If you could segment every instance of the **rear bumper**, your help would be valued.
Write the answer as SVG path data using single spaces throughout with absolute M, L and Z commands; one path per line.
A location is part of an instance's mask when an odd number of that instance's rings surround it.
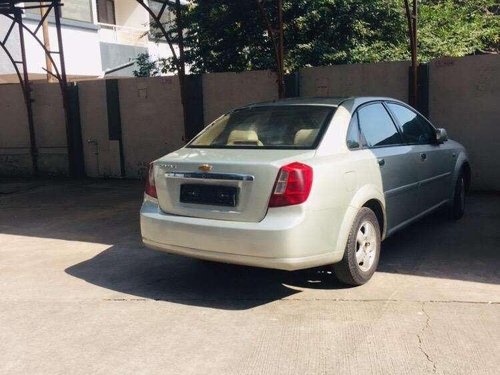
M 149 248 L 174 254 L 224 263 L 236 264 L 266 268 L 285 270 L 291 271 L 296 270 L 314 267 L 322 265 L 334 263 L 334 261 L 331 254 L 323 254 L 315 256 L 296 258 L 268 258 L 216 252 L 197 249 L 194 249 L 159 243 L 143 238 L 144 244 Z
M 330 236 L 325 235 L 321 217 L 304 211 L 303 207 L 295 206 L 272 209 L 261 222 L 255 223 L 204 219 L 169 215 L 162 212 L 154 202 L 145 201 L 141 210 L 141 230 L 143 241 L 150 248 L 171 253 L 220 262 L 287 270 L 296 270 L 334 263 L 340 260 L 343 254 L 334 253 Z

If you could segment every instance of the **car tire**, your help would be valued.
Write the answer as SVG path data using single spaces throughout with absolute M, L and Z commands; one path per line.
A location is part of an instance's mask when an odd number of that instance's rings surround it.
M 453 199 L 450 206 L 449 215 L 451 219 L 455 220 L 459 220 L 464 216 L 465 210 L 465 199 L 466 187 L 465 176 L 462 170 L 457 179 L 454 189 Z
M 380 255 L 381 241 L 380 225 L 374 212 L 366 207 L 362 207 L 358 213 L 351 228 L 343 258 L 339 263 L 333 265 L 334 275 L 343 283 L 354 286 L 358 286 L 366 283 L 373 275 L 378 265 Z

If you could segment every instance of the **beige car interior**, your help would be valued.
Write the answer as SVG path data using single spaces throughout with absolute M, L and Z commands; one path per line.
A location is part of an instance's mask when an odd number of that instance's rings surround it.
M 228 138 L 227 145 L 250 145 L 263 146 L 263 143 L 259 140 L 257 132 L 254 130 L 232 130 Z M 319 129 L 300 129 L 295 135 L 294 141 L 294 145 L 301 146 L 309 146 L 313 144 L 318 134 Z
M 298 131 L 297 130 L 294 141 L 294 145 L 303 146 L 311 146 L 318 135 L 319 129 L 302 129 Z
M 256 131 L 252 130 L 232 130 L 228 138 L 227 145 L 249 144 L 252 145 L 263 146 L 263 143 L 259 139 Z

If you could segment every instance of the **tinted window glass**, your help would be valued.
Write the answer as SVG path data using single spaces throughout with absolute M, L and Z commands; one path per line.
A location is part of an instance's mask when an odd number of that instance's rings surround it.
M 281 105 L 283 106 L 267 106 L 243 108 L 232 112 L 220 118 L 210 125 L 207 130 L 202 133 L 191 142 L 187 147 L 201 147 L 224 148 L 245 147 L 292 148 L 314 148 L 331 115 L 336 109 L 332 107 L 318 106 Z
M 348 148 L 353 149 L 359 148 L 360 146 L 360 135 L 359 131 L 358 118 L 356 113 L 352 118 L 349 128 L 347 136 L 347 144 Z
M 403 134 L 407 141 L 412 144 L 424 144 L 435 143 L 436 136 L 435 135 L 435 131 L 431 125 L 421 116 L 405 107 L 394 103 L 389 103 L 388 106 L 400 123 L 403 131 Z
M 401 137 L 397 130 L 397 129 L 390 116 L 382 104 L 373 104 L 361 108 L 358 112 L 358 119 L 361 132 L 369 147 L 381 146 L 398 144 L 402 143 Z
M 115 4 L 114 0 L 97 0 L 97 6 L 98 20 L 100 23 L 111 24 L 116 24 L 115 9 Z

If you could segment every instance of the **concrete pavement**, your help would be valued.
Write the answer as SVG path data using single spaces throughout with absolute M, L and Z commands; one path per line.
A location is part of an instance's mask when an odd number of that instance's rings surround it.
M 500 366 L 500 286 L 500 195 L 476 194 L 469 197 L 466 217 L 460 222 L 450 222 L 440 214 L 432 215 L 384 242 L 379 270 L 369 284 L 356 288 L 347 288 L 336 282 L 328 270 L 318 269 L 292 273 L 210 263 L 151 251 L 142 246 L 139 235 L 138 214 L 142 192 L 142 184 L 127 181 L 41 182 L 26 188 L 0 190 L 0 373 L 77 374 L 99 373 L 230 374 L 498 374 Z

